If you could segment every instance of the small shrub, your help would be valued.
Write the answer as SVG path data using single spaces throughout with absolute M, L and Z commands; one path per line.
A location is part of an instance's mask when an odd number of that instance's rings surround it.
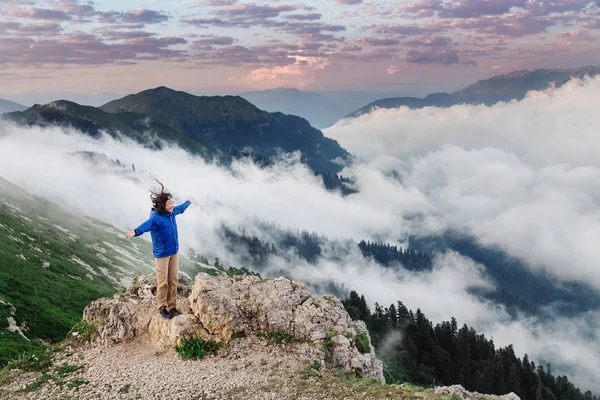
M 333 338 L 334 337 L 340 334 L 339 333 L 338 331 L 331 331 L 326 333 L 325 342 L 324 340 L 324 345 L 327 351 L 334 347 Z
M 24 388 L 18 391 L 23 392 L 32 392 L 37 390 L 42 387 L 45 383 L 49 381 L 53 378 L 51 375 L 47 374 L 42 374 L 41 376 L 37 378 L 38 379 Z
M 319 361 L 318 360 L 314 360 L 311 364 L 311 368 L 317 371 L 320 371 L 321 367 L 321 365 Z
M 332 362 L 330 351 L 332 350 L 334 346 L 333 337 L 339 335 L 339 331 L 331 331 L 326 333 L 326 336 L 322 345 L 321 346 L 320 350 L 324 353 L 325 353 L 325 363 L 329 366 Z
M 69 332 L 67 338 L 73 337 L 73 333 L 78 332 L 78 337 L 85 341 L 90 342 L 93 334 L 96 330 L 95 324 L 91 324 L 86 321 L 82 319 L 76 324 L 72 328 Z
M 208 342 L 196 336 L 192 337 L 193 338 L 183 340 L 180 346 L 173 347 L 181 359 L 186 360 L 193 360 L 202 358 L 208 354 L 216 354 L 220 346 L 220 345 L 212 342 Z
M 371 349 L 368 337 L 366 333 L 362 331 L 357 332 L 356 341 L 356 347 L 361 354 L 370 353 Z
M 318 361 L 316 361 L 310 364 L 300 372 L 299 376 L 302 381 L 308 380 L 308 379 L 321 376 L 320 375 L 320 363 L 319 365 L 319 369 L 314 368 L 314 363 L 318 363 Z
M 45 352 L 37 354 L 24 354 L 10 361 L 7 366 L 8 369 L 19 369 L 26 372 L 35 372 L 47 370 L 52 364 L 52 351 L 46 350 Z
M 342 370 L 338 370 L 336 374 L 337 378 L 341 381 L 345 383 L 357 382 L 360 379 L 356 373 L 352 371 Z
M 88 381 L 83 379 L 79 379 L 80 378 L 76 379 L 72 380 L 74 381 L 69 382 L 67 386 L 72 389 L 73 388 L 77 388 L 82 385 L 88 384 L 90 382 Z
M 64 365 L 58 368 L 57 368 L 56 372 L 58 377 L 61 378 L 74 372 L 82 368 L 82 366 L 66 365 Z
M 131 383 L 130 385 L 129 383 L 125 385 L 118 390 L 118 393 L 123 394 L 128 394 L 131 388 Z

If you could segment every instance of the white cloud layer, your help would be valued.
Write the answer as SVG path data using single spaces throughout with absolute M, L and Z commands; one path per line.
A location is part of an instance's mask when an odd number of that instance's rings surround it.
M 499 104 L 493 107 L 477 106 L 457 106 L 445 109 L 427 108 L 420 110 L 399 109 L 379 110 L 354 120 L 345 120 L 324 132 L 350 151 L 382 171 L 395 169 L 401 175 L 404 188 L 423 195 L 440 221 L 440 228 L 448 227 L 474 235 L 482 244 L 498 247 L 527 262 L 534 268 L 544 268 L 560 279 L 588 282 L 600 289 L 600 272 L 595 265 L 600 259 L 600 248 L 595 242 L 600 233 L 600 160 L 598 156 L 600 117 L 594 100 L 600 93 L 600 77 L 583 81 L 573 81 L 559 89 L 532 93 L 523 101 Z

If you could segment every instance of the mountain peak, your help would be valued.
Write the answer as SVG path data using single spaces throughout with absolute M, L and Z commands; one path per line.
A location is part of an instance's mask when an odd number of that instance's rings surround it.
M 180 95 L 184 95 L 193 96 L 192 94 L 182 91 L 178 91 L 165 86 L 160 86 L 151 89 L 147 89 L 137 93 L 135 96 L 140 96 L 147 95 L 159 97 L 166 96 Z
M 164 86 L 160 86 L 152 89 L 149 89 L 114 100 L 100 107 L 103 111 L 113 113 L 126 111 L 143 114 L 147 114 L 147 116 L 156 117 L 167 115 L 184 118 L 186 114 L 193 113 L 201 113 L 203 117 L 215 116 L 215 114 L 241 111 L 250 112 L 256 112 L 260 110 L 246 100 L 238 96 L 198 96 L 182 91 L 178 91 Z
M 310 126 L 309 122 L 294 115 L 285 115 L 281 113 L 271 113 L 262 110 L 240 96 L 198 96 L 160 86 L 109 102 L 101 107 L 103 111 L 113 114 L 131 112 L 164 124 L 199 142 L 207 144 L 228 152 L 244 152 L 248 148 L 261 157 L 268 158 L 276 155 L 279 149 L 285 152 L 301 151 L 307 164 L 317 171 L 330 172 L 338 172 L 342 167 L 331 160 L 338 159 L 347 159 L 348 153 L 336 142 L 325 137 L 321 132 Z

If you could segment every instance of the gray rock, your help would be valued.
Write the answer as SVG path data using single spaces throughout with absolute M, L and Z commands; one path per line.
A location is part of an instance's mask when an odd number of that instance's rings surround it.
M 470 392 L 460 385 L 454 385 L 450 386 L 436 387 L 434 391 L 437 394 L 443 394 L 448 395 L 454 399 L 467 400 L 521 400 L 516 394 L 512 392 L 501 396 L 496 396 L 483 394 L 476 392 Z
M 264 279 L 254 276 L 229 277 L 198 274 L 192 287 L 181 280 L 179 294 L 190 296 L 178 300 L 178 307 L 183 314 L 171 320 L 164 320 L 157 314 L 155 306 L 156 281 L 150 277 L 138 277 L 125 294 L 95 301 L 84 310 L 84 319 L 97 327 L 93 341 L 103 344 L 117 343 L 148 333 L 156 347 L 166 349 L 180 343 L 182 339 L 194 336 L 217 342 L 227 342 L 236 334 L 254 335 L 258 333 L 283 333 L 305 344 L 297 346 L 300 358 L 322 362 L 327 359 L 336 367 L 355 372 L 359 377 L 371 377 L 384 381 L 382 362 L 376 358 L 365 323 L 361 321 L 352 321 L 339 299 L 330 295 L 312 297 L 304 282 L 292 281 L 284 278 Z M 358 335 L 366 336 L 370 350 L 362 355 L 356 345 Z

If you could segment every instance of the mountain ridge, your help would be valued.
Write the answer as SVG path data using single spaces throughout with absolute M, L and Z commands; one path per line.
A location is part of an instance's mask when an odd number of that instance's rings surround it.
M 126 111 L 152 118 L 179 131 L 195 140 L 228 152 L 236 152 L 249 150 L 267 158 L 276 157 L 279 149 L 285 152 L 301 151 L 304 161 L 316 171 L 331 172 L 338 173 L 342 168 L 335 160 L 349 160 L 349 153 L 342 148 L 337 141 L 324 136 L 322 132 L 314 128 L 303 118 L 278 112 L 271 113 L 261 110 L 247 100 L 239 96 L 197 96 L 181 91 L 176 91 L 163 86 L 159 86 L 112 101 L 99 108 L 109 113 L 116 114 Z
M 157 149 L 162 148 L 161 139 L 178 145 L 184 149 L 201 156 L 206 159 L 226 159 L 225 155 L 219 150 L 190 139 L 176 130 L 158 121 L 149 120 L 145 117 L 132 113 L 111 114 L 92 106 L 85 106 L 66 100 L 57 100 L 44 105 L 37 104 L 25 110 L 4 114 L 4 119 L 23 125 L 51 126 L 56 125 L 75 128 L 94 138 L 98 138 L 105 132 L 116 139 L 121 135 L 128 137 L 150 148 Z
M 21 104 L 12 101 L 1 99 L 0 100 L 0 114 L 17 111 L 21 111 L 27 109 L 27 107 Z
M 3 114 L 4 119 L 23 125 L 38 125 L 42 126 L 57 125 L 74 127 L 95 138 L 106 132 L 117 139 L 120 133 L 152 149 L 162 149 L 161 140 L 173 143 L 208 160 L 217 160 L 226 165 L 234 158 L 249 155 L 260 163 L 267 164 L 284 153 L 301 152 L 300 160 L 318 173 L 338 173 L 346 162 L 350 162 L 350 154 L 335 140 L 325 137 L 321 131 L 314 128 L 303 118 L 278 112 L 272 113 L 261 110 L 240 96 L 198 96 L 161 86 L 108 102 L 100 107 L 85 106 L 66 100 L 59 100 L 43 105 L 37 104 L 25 110 Z
M 432 93 L 422 98 L 416 97 L 398 97 L 381 99 L 368 104 L 345 116 L 342 120 L 355 118 L 380 108 L 386 109 L 404 106 L 415 109 L 426 107 L 448 107 L 460 104 L 479 104 L 492 105 L 502 101 L 520 100 L 524 98 L 527 92 L 533 90 L 544 90 L 554 83 L 558 88 L 574 77 L 581 78 L 588 76 L 595 76 L 600 74 L 600 66 L 590 66 L 565 69 L 547 69 L 519 70 L 504 74 L 493 76 L 487 79 L 477 81 L 463 89 L 450 93 Z

